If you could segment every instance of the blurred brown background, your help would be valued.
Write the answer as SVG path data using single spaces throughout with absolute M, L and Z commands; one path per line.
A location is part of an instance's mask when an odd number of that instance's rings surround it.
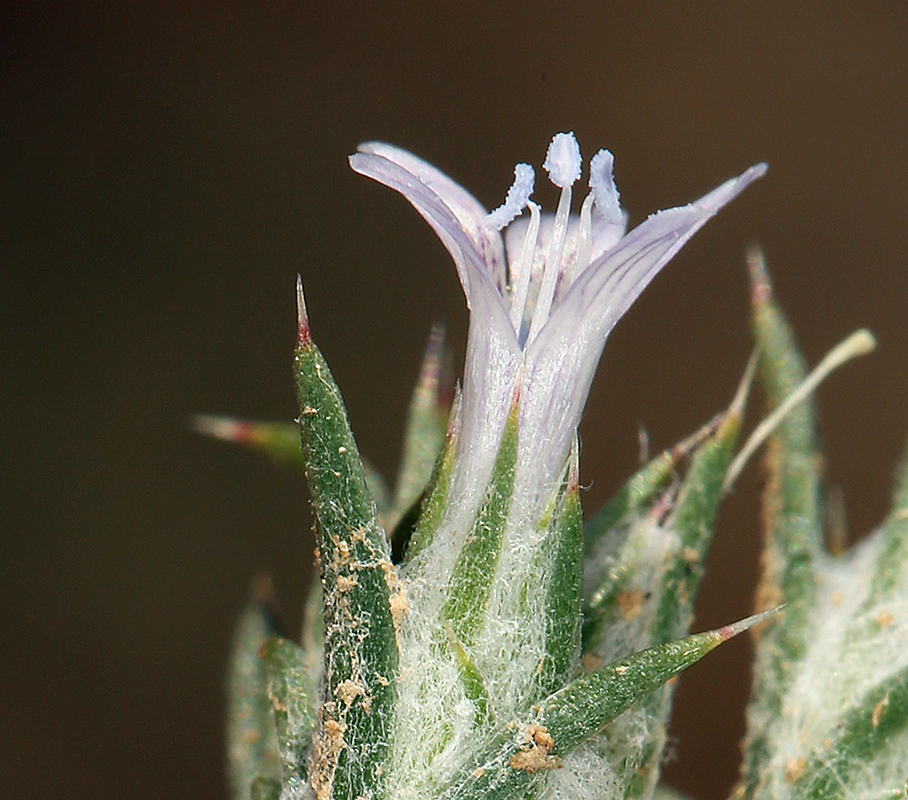
M 490 207 L 500 203 L 518 160 L 540 165 L 553 132 L 575 130 L 587 158 L 601 146 L 615 152 L 617 185 L 634 224 L 654 210 L 687 202 L 758 160 L 769 161 L 770 173 L 705 228 L 655 282 L 611 337 L 582 427 L 587 509 L 595 508 L 636 464 L 638 426 L 646 426 L 653 449 L 669 446 L 729 402 L 749 352 L 744 247 L 759 239 L 811 363 L 857 326 L 871 326 L 881 342 L 877 353 L 831 378 L 818 396 L 831 480 L 844 488 L 852 537 L 876 525 L 886 510 L 891 473 L 908 430 L 908 266 L 908 3 L 885 3 L 347 3 L 237 3 L 214 6 L 185 2 L 6 6 L 0 28 L 0 138 L 4 498 L 0 655 L 0 797 L 222 798 L 221 682 L 233 618 L 255 568 L 271 569 L 288 618 L 295 628 L 312 550 L 302 481 L 254 455 L 190 434 L 186 419 L 196 411 L 291 419 L 295 275 L 303 272 L 315 335 L 343 388 L 360 445 L 386 473 L 394 474 L 405 404 L 431 320 L 445 320 L 461 359 L 467 317 L 453 268 L 429 229 L 401 199 L 349 172 L 345 158 L 361 140 L 378 137 L 414 150 L 453 175 Z M 669 781 L 703 799 L 724 797 L 735 776 L 750 645 L 738 640 L 690 671 L 680 690 Z M 746 615 L 756 573 L 758 469 L 750 467 L 724 509 L 697 619 L 699 629 Z

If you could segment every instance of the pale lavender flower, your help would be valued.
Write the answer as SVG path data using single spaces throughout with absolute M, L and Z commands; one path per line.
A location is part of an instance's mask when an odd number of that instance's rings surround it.
M 706 221 L 767 169 L 760 163 L 688 205 L 656 213 L 628 233 L 612 175 L 613 156 L 603 149 L 590 161 L 590 192 L 577 216 L 570 214 L 572 187 L 581 176 L 581 154 L 573 133 L 555 135 L 543 166 L 562 193 L 556 215 L 542 215 L 531 199 L 535 177 L 532 166 L 517 164 L 514 182 L 502 206 L 489 214 L 472 195 L 429 164 L 399 148 L 376 142 L 364 143 L 350 159 L 352 169 L 400 192 L 430 224 L 453 258 L 471 311 L 455 476 L 457 492 L 476 498 L 489 478 L 509 408 L 516 393 L 520 403 L 519 450 L 514 496 L 531 520 L 537 519 L 561 478 L 590 385 L 608 334 L 653 277 Z

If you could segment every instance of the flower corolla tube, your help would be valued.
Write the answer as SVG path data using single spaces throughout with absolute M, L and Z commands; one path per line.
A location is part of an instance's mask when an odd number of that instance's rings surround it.
M 531 199 L 536 174 L 529 164 L 517 164 L 514 181 L 503 204 L 489 214 L 472 195 L 433 166 L 402 149 L 380 142 L 363 143 L 350 158 L 351 168 L 401 193 L 432 227 L 454 260 L 470 311 L 470 319 L 453 486 L 462 497 L 478 498 L 487 484 L 510 409 L 519 402 L 519 440 L 513 496 L 525 513 L 524 524 L 535 525 L 564 475 L 565 466 L 598 361 L 611 329 L 653 278 L 703 224 L 766 170 L 766 164 L 757 164 L 688 205 L 660 211 L 629 232 L 613 177 L 613 155 L 602 149 L 589 161 L 589 190 L 578 215 L 571 215 L 572 188 L 583 172 L 580 150 L 573 133 L 559 133 L 552 139 L 543 168 L 561 193 L 555 215 L 543 214 Z

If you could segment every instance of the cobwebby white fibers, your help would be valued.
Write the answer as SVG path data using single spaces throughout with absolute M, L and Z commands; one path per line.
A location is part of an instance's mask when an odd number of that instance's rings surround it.
M 872 575 L 876 572 L 884 539 L 880 530 L 841 558 L 821 555 L 817 563 L 817 605 L 807 626 L 810 636 L 805 658 L 795 666 L 792 684 L 783 701 L 782 713 L 768 726 L 771 758 L 763 773 L 768 776 L 768 796 L 781 800 L 790 797 L 791 784 L 817 755 L 832 766 L 840 764 L 850 775 L 845 798 L 886 797 L 885 790 L 904 786 L 908 760 L 908 733 L 904 730 L 890 739 L 884 751 L 874 755 L 872 764 L 851 764 L 839 753 L 828 751 L 842 719 L 872 688 L 908 668 L 908 569 L 903 565 L 891 590 L 880 596 L 871 596 Z
M 444 624 L 443 611 L 455 561 L 466 537 L 462 527 L 470 527 L 482 498 L 471 493 L 472 516 L 454 508 L 446 514 L 430 545 L 400 572 L 406 591 L 408 612 L 400 622 L 401 658 L 389 789 L 395 798 L 424 798 L 446 782 L 488 746 L 491 735 L 507 723 L 526 717 L 538 686 L 538 669 L 545 656 L 545 621 L 546 577 L 552 573 L 548 513 L 540 523 L 538 498 L 512 497 L 495 575 L 490 586 L 484 622 L 473 641 L 464 649 L 482 679 L 489 706 L 485 715 L 465 691 L 463 677 L 452 650 Z

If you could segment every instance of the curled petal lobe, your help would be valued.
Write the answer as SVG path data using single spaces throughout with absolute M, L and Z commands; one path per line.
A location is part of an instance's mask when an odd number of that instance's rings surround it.
M 596 307 L 597 327 L 606 327 L 605 336 L 657 273 L 699 229 L 722 207 L 733 199 L 751 183 L 766 172 L 766 164 L 759 164 L 723 184 L 700 199 L 688 205 L 655 213 L 621 239 L 619 243 L 592 262 L 576 280 L 558 310 L 567 318 L 578 321 L 588 315 L 592 306 Z
M 522 444 L 526 449 L 518 463 L 527 465 L 526 486 L 537 486 L 544 493 L 556 478 L 547 464 L 562 464 L 568 453 L 605 341 L 614 326 L 659 271 L 706 221 L 765 171 L 765 165 L 757 165 L 690 205 L 654 214 L 591 264 L 575 281 L 526 354 L 524 405 L 522 416 Z
M 505 285 L 505 261 L 503 243 L 499 233 L 485 224 L 486 210 L 473 196 L 433 166 L 402 149 L 378 142 L 361 144 L 357 152 L 349 157 L 350 166 L 357 172 L 373 179 L 399 192 L 410 202 L 431 226 L 454 259 L 468 302 L 472 301 L 474 271 L 484 271 L 501 294 Z

